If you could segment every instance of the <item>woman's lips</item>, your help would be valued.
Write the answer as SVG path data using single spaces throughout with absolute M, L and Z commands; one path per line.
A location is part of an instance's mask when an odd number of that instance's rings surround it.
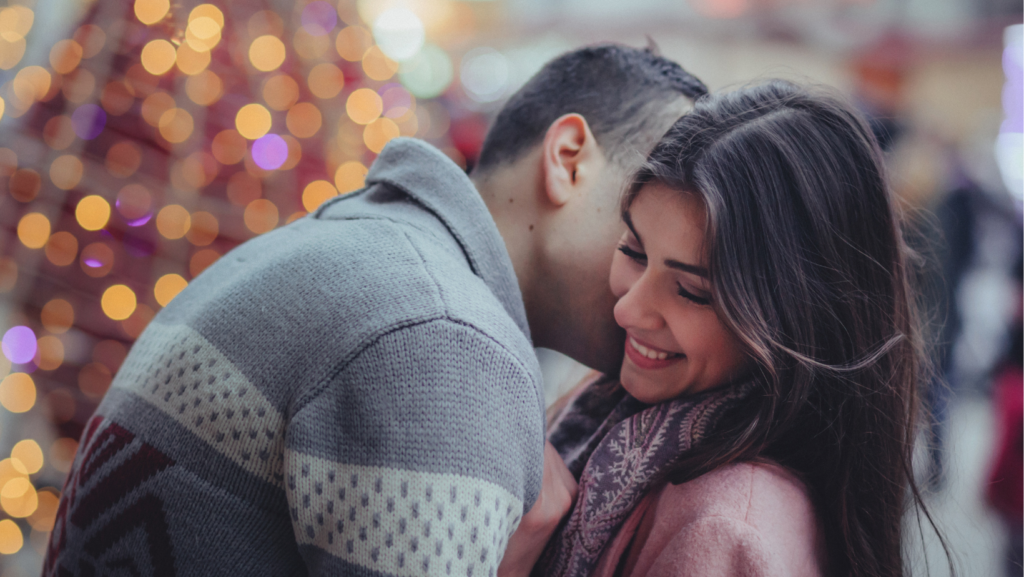
M 660 369 L 671 365 L 686 357 L 678 353 L 672 353 L 654 348 L 638 341 L 633 336 L 628 336 L 626 340 L 625 349 L 626 355 L 633 364 L 643 369 Z

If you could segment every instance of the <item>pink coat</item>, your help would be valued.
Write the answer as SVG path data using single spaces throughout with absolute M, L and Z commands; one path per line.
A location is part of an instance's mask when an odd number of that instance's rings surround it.
M 726 466 L 680 485 L 666 485 L 649 493 L 625 522 L 600 559 L 594 577 L 613 577 L 623 561 L 622 577 L 703 577 L 752 576 L 821 577 L 825 572 L 824 554 L 817 520 L 804 484 L 787 470 L 775 464 L 746 462 Z

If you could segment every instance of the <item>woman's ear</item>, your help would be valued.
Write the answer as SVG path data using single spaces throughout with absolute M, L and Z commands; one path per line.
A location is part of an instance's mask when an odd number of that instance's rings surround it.
M 590 185 L 589 176 L 599 174 L 606 162 L 604 155 L 597 143 L 585 118 L 578 113 L 570 113 L 560 117 L 551 124 L 546 133 L 542 145 L 542 166 L 545 186 L 544 195 L 549 203 L 557 207 L 563 206 L 578 193 Z

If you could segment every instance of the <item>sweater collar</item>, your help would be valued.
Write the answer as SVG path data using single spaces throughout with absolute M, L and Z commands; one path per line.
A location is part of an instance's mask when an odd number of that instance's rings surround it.
M 530 339 L 530 332 L 522 297 L 512 263 L 503 240 L 492 217 L 478 192 L 464 171 L 438 149 L 419 139 L 399 137 L 389 142 L 372 165 L 366 177 L 366 185 L 382 183 L 400 190 L 424 206 L 440 220 L 459 244 L 468 261 L 473 272 L 484 281 L 525 335 Z

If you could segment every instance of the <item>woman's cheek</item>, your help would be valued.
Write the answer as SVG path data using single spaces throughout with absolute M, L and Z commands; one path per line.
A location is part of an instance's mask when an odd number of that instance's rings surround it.
M 609 278 L 610 288 L 613 294 L 616 298 L 620 298 L 626 294 L 635 282 L 638 275 L 633 273 L 630 266 L 631 261 L 624 255 L 617 250 L 612 261 Z

